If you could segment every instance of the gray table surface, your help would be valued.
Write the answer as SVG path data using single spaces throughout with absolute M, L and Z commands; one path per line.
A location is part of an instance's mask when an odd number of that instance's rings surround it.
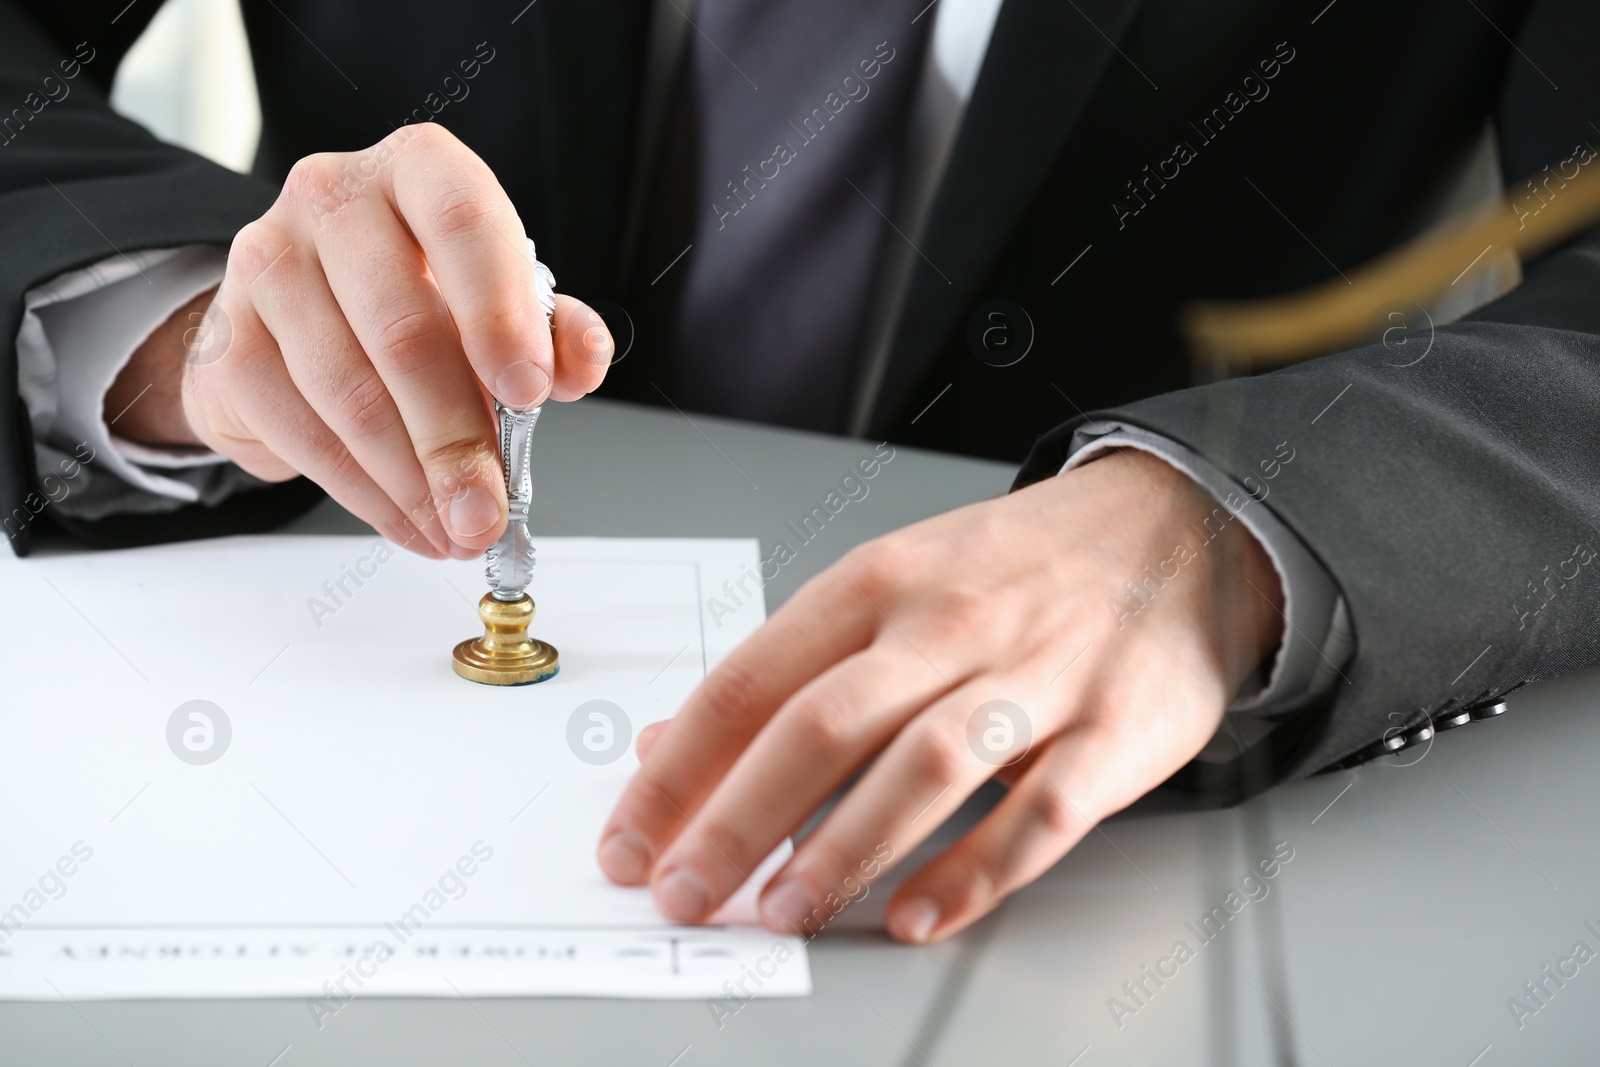
M 1599 954 L 1600 869 L 1591 814 L 1599 798 L 1600 674 L 1589 672 L 1523 691 L 1503 718 L 1438 736 L 1431 748 L 1368 767 L 1294 783 L 1232 810 L 1193 813 L 1155 804 L 1110 820 L 1055 868 L 962 936 L 926 949 L 893 945 L 878 930 L 890 879 L 810 946 L 815 993 L 806 999 L 754 1002 L 719 1026 L 705 1003 L 571 999 L 357 999 L 320 1031 L 301 1000 L 0 1004 L 0 1066 L 25 1065 L 602 1064 L 685 1067 L 716 1064 L 1293 1064 L 1412 1064 L 1595 1063 L 1600 1021 L 1600 956 L 1558 985 L 1540 972 L 1571 956 L 1579 940 Z M 769 548 L 788 522 L 808 512 L 873 445 L 590 400 L 549 409 L 539 431 L 537 528 L 543 535 L 756 536 Z M 940 511 L 1005 492 L 1013 472 L 1008 466 L 899 448 L 863 499 L 852 503 L 767 588 L 769 610 L 855 543 Z M 1205 942 L 1193 929 L 1274 849 L 1294 854 L 1274 878 Z M 336 507 L 326 504 L 291 528 L 320 534 L 364 529 Z M 1194 954 L 1158 984 L 1144 975 L 1182 940 Z M 981 793 L 930 845 L 935 847 L 975 819 L 992 796 Z M 1538 1012 L 1516 1019 L 1507 1002 L 1514 996 Z M 1536 1002 L 1522 984 L 1542 979 L 1549 993 Z M 1113 1018 L 1111 997 L 1130 1008 Z M 1123 987 L 1143 981 L 1137 1001 Z

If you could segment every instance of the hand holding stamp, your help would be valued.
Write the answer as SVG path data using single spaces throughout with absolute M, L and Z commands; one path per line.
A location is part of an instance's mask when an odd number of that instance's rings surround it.
M 531 498 L 531 443 L 541 406 L 519 411 L 495 401 L 510 517 L 503 535 L 486 553 L 486 574 L 491 590 L 479 601 L 478 610 L 485 629 L 482 637 L 461 642 L 453 650 L 453 668 L 458 675 L 487 685 L 519 685 L 535 683 L 552 677 L 559 671 L 559 653 L 551 644 L 527 636 L 527 628 L 535 613 L 534 601 L 524 592 L 531 580 L 535 556 L 527 525 Z M 529 254 L 534 258 L 537 296 L 549 322 L 553 325 L 555 279 L 548 268 L 538 261 L 533 241 L 529 240 Z

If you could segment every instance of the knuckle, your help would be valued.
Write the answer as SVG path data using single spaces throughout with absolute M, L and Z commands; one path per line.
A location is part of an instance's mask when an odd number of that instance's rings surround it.
M 1001 872 L 989 863 L 980 861 L 973 863 L 961 872 L 959 879 L 945 891 L 953 891 L 955 908 L 958 914 L 977 910 L 985 910 L 1006 893 L 1005 879 Z
M 227 270 L 241 274 L 246 283 L 252 282 L 274 262 L 292 242 L 264 219 L 257 219 L 238 230 L 230 245 L 227 260 Z
M 1034 822 L 1041 826 L 1050 836 L 1060 838 L 1080 835 L 1090 829 L 1091 825 L 1062 791 L 1047 783 L 1035 792 L 1029 803 L 1030 814 Z
M 341 483 L 354 485 L 364 471 L 353 455 L 331 431 L 317 433 L 312 445 L 322 456 L 332 477 Z
M 909 552 L 895 538 L 879 538 L 851 550 L 842 561 L 844 577 L 871 601 L 894 596 L 906 585 L 913 572 Z
M 481 191 L 469 186 L 454 186 L 437 195 L 428 206 L 428 219 L 435 232 L 441 237 L 450 238 L 463 236 L 478 231 L 493 220 L 498 213 L 498 205 Z
M 810 754 L 826 757 L 839 755 L 849 750 L 856 734 L 857 712 L 853 705 L 837 693 L 822 692 L 809 699 L 803 707 L 796 710 L 795 726 L 800 744 Z
M 473 312 L 470 317 L 460 321 L 463 335 L 483 341 L 491 345 L 514 351 L 523 347 L 522 341 L 527 335 L 529 319 L 512 299 L 502 297 Z
M 719 735 L 743 732 L 755 717 L 760 688 L 756 676 L 748 668 L 730 660 L 720 665 L 706 677 L 700 688 L 700 697 L 714 732 Z
M 453 496 L 462 483 L 476 480 L 478 475 L 499 470 L 500 459 L 497 452 L 487 440 L 471 438 L 452 438 L 425 448 L 420 456 L 424 466 L 432 475 L 434 481 L 442 487 L 448 496 Z
M 261 239 L 266 226 L 262 219 L 257 219 L 239 228 L 231 241 L 228 256 L 230 266 L 236 261 L 253 253 L 262 243 Z
M 994 620 L 993 598 L 984 596 L 971 588 L 953 587 L 941 591 L 935 610 L 925 624 L 935 640 L 959 639 L 985 631 Z
M 383 360 L 385 365 L 404 375 L 425 371 L 450 349 L 449 336 L 441 316 L 430 311 L 418 310 L 404 312 L 395 317 L 389 317 L 377 332 L 375 356 Z
M 428 136 L 422 132 L 422 125 L 408 122 L 396 128 L 382 138 L 374 147 L 374 155 L 390 158 L 407 153 L 413 145 L 417 145 L 420 138 Z
M 348 386 L 337 402 L 337 408 L 351 438 L 361 440 L 381 439 L 399 424 L 399 412 L 383 383 L 375 374 L 363 374 Z
M 336 155 L 332 153 L 317 153 L 300 158 L 292 165 L 284 181 L 280 198 L 296 203 L 313 203 L 322 201 L 338 188 L 338 180 L 341 169 Z
M 964 739 L 947 730 L 923 726 L 914 732 L 908 740 L 909 754 L 912 772 L 924 780 L 942 783 L 952 783 L 963 777 L 972 758 L 967 749 Z
M 435 122 L 409 123 L 396 129 L 384 138 L 384 142 L 392 146 L 397 150 L 412 150 L 424 153 L 431 152 L 460 142 L 446 128 Z

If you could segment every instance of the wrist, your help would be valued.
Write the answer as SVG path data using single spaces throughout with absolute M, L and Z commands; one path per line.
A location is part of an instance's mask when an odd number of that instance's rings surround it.
M 1251 637 L 1250 651 L 1252 669 L 1281 645 L 1286 627 L 1285 600 L 1282 584 L 1277 568 L 1260 540 L 1248 529 L 1241 526 L 1238 532 L 1239 551 L 1236 572 L 1246 583 L 1240 594 L 1246 601 L 1242 615 L 1244 632 Z
M 1239 684 L 1282 644 L 1286 624 L 1284 590 L 1275 564 L 1256 535 L 1237 518 L 1241 509 L 1231 508 L 1194 479 L 1160 457 L 1138 448 L 1114 449 L 1139 470 L 1139 482 L 1161 499 L 1153 512 L 1174 525 L 1170 532 L 1175 541 L 1190 547 L 1209 573 L 1204 600 L 1193 603 L 1197 623 L 1208 632 L 1216 660 L 1232 686 Z M 1257 503 L 1246 496 L 1245 508 Z
M 176 310 L 137 347 L 108 390 L 103 403 L 103 416 L 115 435 L 136 443 L 156 447 L 194 447 L 203 445 L 185 414 L 182 394 L 189 353 L 206 312 L 216 292 L 214 288 L 201 293 Z

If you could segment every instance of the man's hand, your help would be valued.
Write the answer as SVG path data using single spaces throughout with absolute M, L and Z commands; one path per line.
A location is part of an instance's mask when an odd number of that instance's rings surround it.
M 236 235 L 216 298 L 185 307 L 143 345 L 116 381 L 104 405 L 109 413 L 151 388 L 116 429 L 129 439 L 157 445 L 204 444 L 260 478 L 279 482 L 303 473 L 388 537 L 427 556 L 469 558 L 479 554 L 503 532 L 507 508 L 490 396 L 516 408 L 581 397 L 599 385 L 612 358 L 612 340 L 599 316 L 579 301 L 558 295 L 553 340 L 536 297 L 533 268 L 520 218 L 486 164 L 440 126 L 405 126 L 365 153 L 309 155 L 293 167 L 273 208 Z
M 1133 802 L 1192 758 L 1215 732 L 1237 687 L 1280 640 L 1282 598 L 1275 570 L 1254 537 L 1204 490 L 1161 460 L 1140 452 L 1124 450 L 1012 494 L 942 515 L 861 546 L 804 587 L 706 678 L 674 719 L 640 735 L 641 768 L 610 816 L 597 852 L 603 871 L 617 883 L 650 884 L 657 906 L 671 920 L 706 920 L 773 849 L 861 767 L 872 764 L 762 892 L 762 921 L 781 933 L 813 934 L 892 857 L 905 857 L 987 779 L 1000 772 L 1012 789 L 981 823 L 904 883 L 888 904 L 887 925 L 894 937 L 915 943 L 944 937 L 967 926 L 1052 865 L 1100 820 Z

